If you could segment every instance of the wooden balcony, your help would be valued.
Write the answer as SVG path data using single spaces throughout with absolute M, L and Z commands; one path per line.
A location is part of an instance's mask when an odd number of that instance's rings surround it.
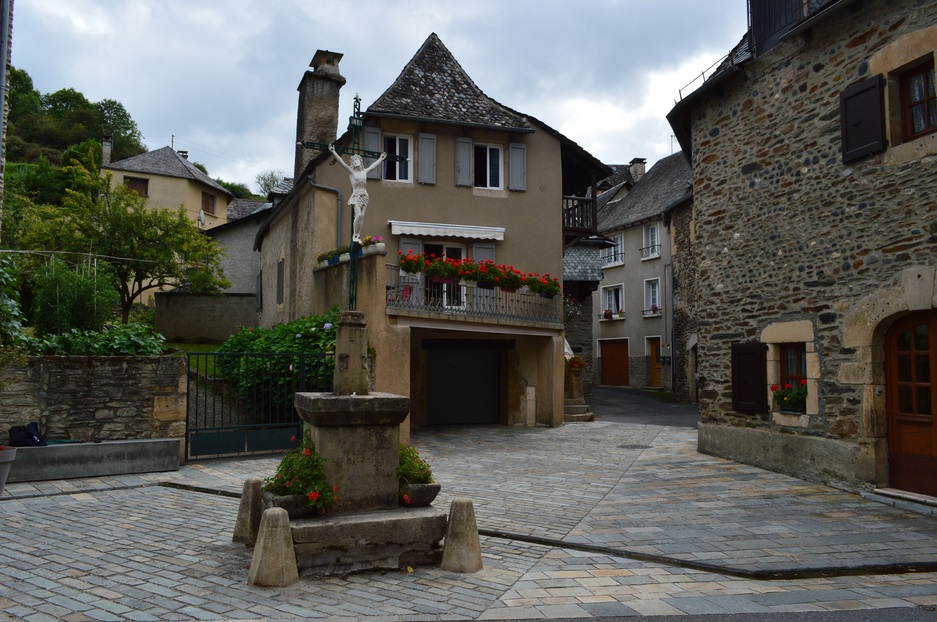
M 563 197 L 563 225 L 564 239 L 567 243 L 577 238 L 597 234 L 597 225 L 596 202 L 593 198 L 569 196 L 571 197 Z

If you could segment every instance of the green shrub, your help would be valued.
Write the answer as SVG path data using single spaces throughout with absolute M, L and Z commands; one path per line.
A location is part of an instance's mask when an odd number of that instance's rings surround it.
M 110 267 L 103 263 L 91 274 L 80 268 L 74 268 L 59 259 L 52 259 L 33 276 L 32 285 L 34 293 L 30 313 L 30 323 L 40 335 L 57 334 L 73 329 L 92 331 L 101 330 L 107 321 L 114 317 L 114 310 L 119 302 L 119 296 L 110 284 Z
M 45 355 L 93 355 L 154 356 L 163 353 L 165 339 L 148 326 L 140 324 L 117 324 L 105 326 L 101 331 L 84 331 L 75 329 L 56 335 L 40 338 L 32 338 L 27 341 L 30 354 Z
M 411 484 L 426 484 L 433 483 L 431 468 L 429 464 L 421 458 L 416 448 L 410 445 L 401 444 L 399 451 L 399 462 L 397 470 L 398 482 L 400 489 L 403 490 Z
M 274 476 L 264 481 L 263 490 L 279 496 L 298 495 L 306 497 L 308 506 L 323 509 L 330 507 L 335 500 L 337 490 L 326 481 L 324 467 L 326 460 L 317 454 L 309 433 L 306 433 L 300 446 L 286 453 L 279 464 Z

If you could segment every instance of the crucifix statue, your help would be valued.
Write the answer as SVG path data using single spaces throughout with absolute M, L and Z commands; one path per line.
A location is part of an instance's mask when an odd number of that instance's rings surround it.
M 383 152 L 371 165 L 365 169 L 361 155 L 353 154 L 350 159 L 351 165 L 347 164 L 336 151 L 334 145 L 329 144 L 328 148 L 335 159 L 349 174 L 352 191 L 348 204 L 352 207 L 354 216 L 352 231 L 352 240 L 361 244 L 361 224 L 369 203 L 369 196 L 367 190 L 367 174 L 381 164 L 386 159 L 387 154 Z

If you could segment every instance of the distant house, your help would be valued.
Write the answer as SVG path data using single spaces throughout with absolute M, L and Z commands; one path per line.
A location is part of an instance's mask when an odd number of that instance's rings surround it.
M 603 278 L 592 309 L 600 384 L 674 389 L 674 384 L 684 380 L 673 376 L 673 322 L 671 241 L 665 219 L 666 209 L 691 191 L 691 172 L 682 154 L 675 154 L 659 161 L 645 175 L 643 160 L 633 161 L 630 173 L 635 182 L 629 191 L 624 181 L 615 184 L 601 196 L 598 217 L 599 233 L 614 243 L 602 251 Z
M 861 3 L 844 0 L 786 3 L 751 0 L 748 33 L 714 74 L 667 115 L 693 171 L 693 244 L 697 263 L 695 288 L 700 384 L 699 450 L 849 489 L 888 488 L 937 496 L 937 272 L 933 263 L 937 252 L 937 103 L 934 68 L 937 51 L 937 3 L 906 0 Z
M 407 157 L 383 163 L 368 186 L 370 201 L 362 234 L 384 239 L 355 261 L 356 307 L 365 313 L 369 342 L 376 352 L 377 390 L 410 396 L 412 425 L 495 423 L 510 425 L 558 425 L 563 423 L 564 342 L 562 300 L 504 288 L 485 289 L 474 282 L 434 282 L 425 274 L 406 274 L 398 264 L 398 251 L 508 264 L 524 272 L 563 278 L 564 246 L 595 230 L 594 184 L 612 171 L 556 130 L 485 96 L 438 38 L 431 34 L 388 89 L 364 111 L 360 147 Z M 276 204 L 256 240 L 262 259 L 262 306 L 260 322 L 263 327 L 324 310 L 335 304 L 348 309 L 350 260 L 327 266 L 316 261 L 319 254 L 350 243 L 349 178 L 329 153 L 299 147 L 292 191 Z M 319 50 L 301 83 L 297 142 L 333 143 L 337 132 L 339 88 L 346 82 L 337 69 L 341 54 Z M 348 131 L 336 141 L 339 146 L 353 147 L 354 134 Z M 564 222 L 575 222 L 585 227 L 568 237 Z
M 177 210 L 182 205 L 194 223 L 198 224 L 200 229 L 209 229 L 227 221 L 227 209 L 234 195 L 209 177 L 189 161 L 186 152 L 179 152 L 168 146 L 115 162 L 110 162 L 110 148 L 105 140 L 102 171 L 112 174 L 114 184 L 123 184 L 147 199 L 147 207 Z

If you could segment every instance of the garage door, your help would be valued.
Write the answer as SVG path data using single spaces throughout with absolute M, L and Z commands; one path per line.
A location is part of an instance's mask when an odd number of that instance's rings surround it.
M 628 363 L 629 357 L 628 340 L 604 340 L 600 342 L 601 352 L 601 384 L 607 385 L 624 386 L 629 385 L 629 374 Z
M 427 377 L 427 425 L 488 424 L 500 422 L 501 349 L 427 349 L 428 372 Z

